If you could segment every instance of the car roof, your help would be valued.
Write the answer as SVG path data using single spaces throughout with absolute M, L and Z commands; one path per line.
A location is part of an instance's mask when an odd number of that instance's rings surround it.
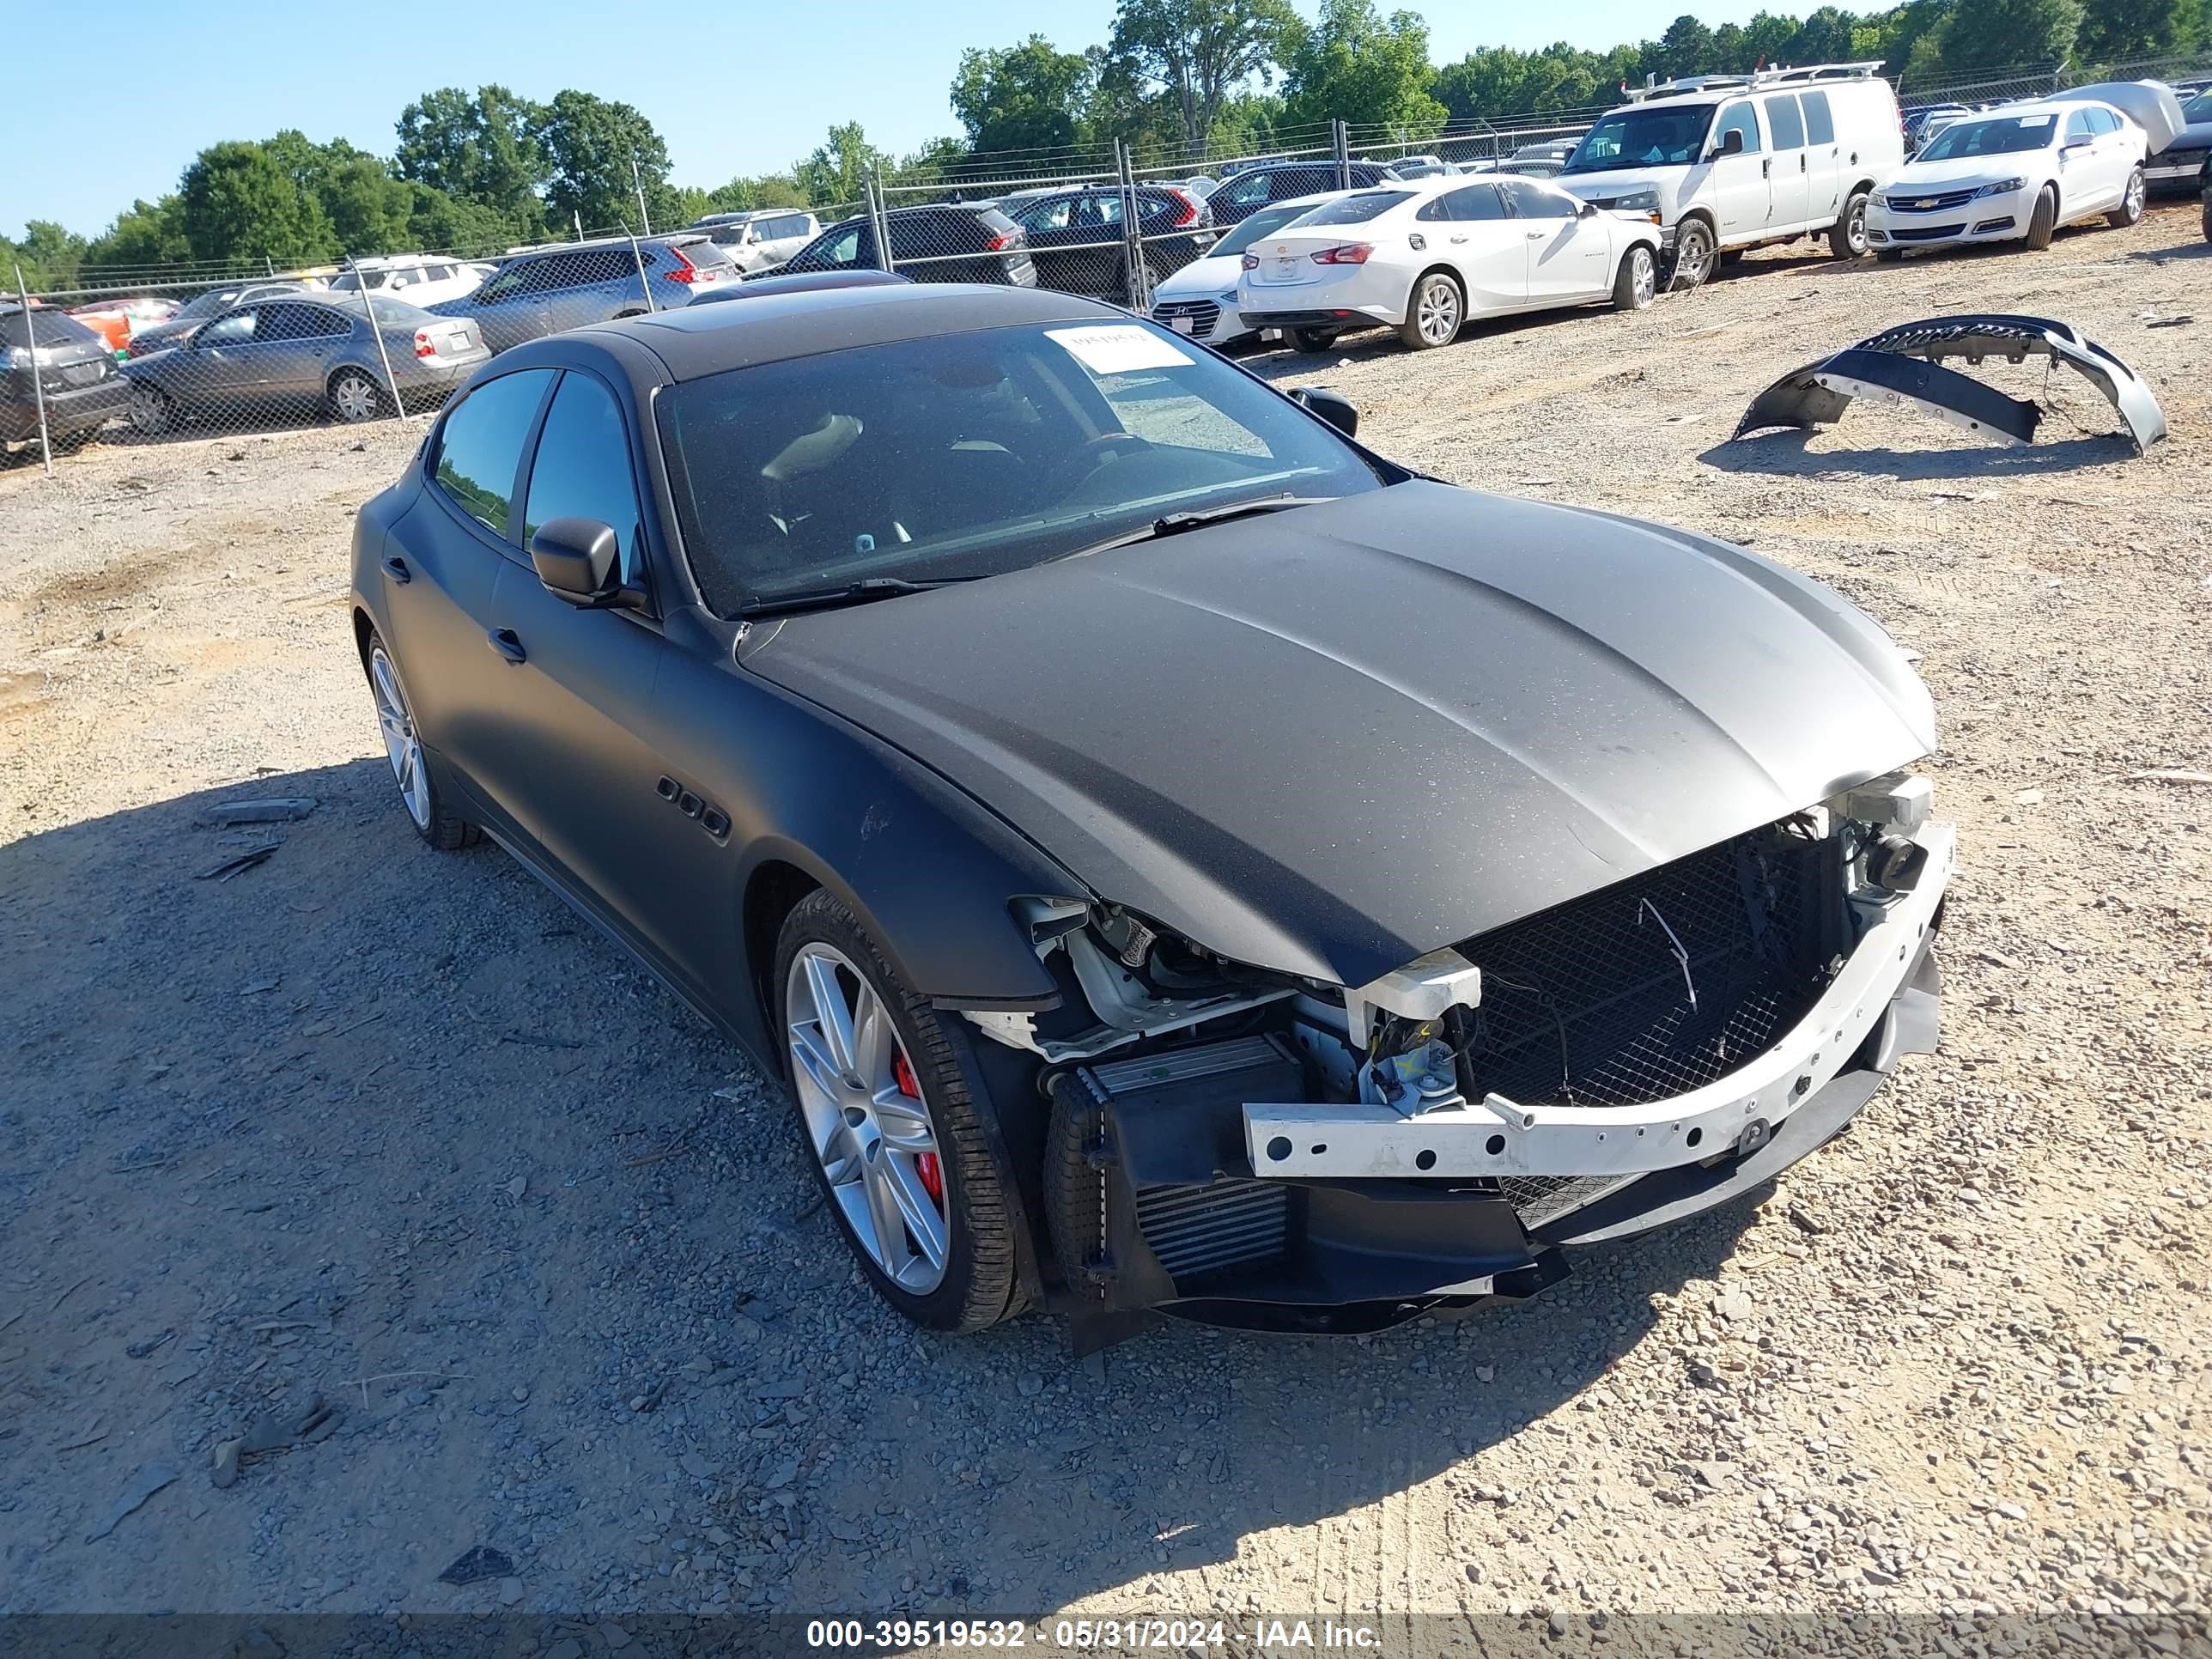
M 1101 303 L 1048 290 L 979 285 L 930 283 L 874 285 L 763 295 L 746 302 L 685 307 L 584 328 L 549 341 L 619 334 L 649 349 L 679 383 L 740 368 L 838 350 L 990 328 L 1047 323 L 1130 322 L 1127 313 Z

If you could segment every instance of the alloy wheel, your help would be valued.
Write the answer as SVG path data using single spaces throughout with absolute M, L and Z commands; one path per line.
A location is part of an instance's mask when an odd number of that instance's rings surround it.
M 173 422 L 173 407 L 167 395 L 155 386 L 141 382 L 132 385 L 130 396 L 130 420 L 134 428 L 144 435 L 162 435 L 169 430 Z
M 357 373 L 349 372 L 340 374 L 331 384 L 330 394 L 332 410 L 340 420 L 349 423 L 367 421 L 376 413 L 378 398 L 375 386 L 367 377 Z
M 1640 246 L 1631 250 L 1632 282 L 1636 306 L 1639 308 L 1649 306 L 1656 296 L 1656 264 L 1650 250 Z
M 370 676 L 378 718 L 393 774 L 406 809 L 419 829 L 428 830 L 431 818 L 429 787 L 421 744 L 395 668 L 380 643 L 372 650 Z
M 2130 223 L 2133 223 L 2141 217 L 2144 209 L 2147 187 L 2143 173 L 2139 170 L 2131 174 L 2127 188 L 2124 205 L 2124 211 Z
M 1710 235 L 1695 222 L 1684 227 L 1678 240 L 1676 262 L 1676 282 L 1678 286 L 1694 288 L 1701 284 L 1708 275 L 1712 258 L 1712 249 Z
M 1849 250 L 1855 256 L 1864 254 L 1869 246 L 1866 228 L 1867 202 L 1863 197 L 1854 198 L 1847 216 L 1846 240 Z
M 1417 325 L 1423 338 L 1434 346 L 1449 343 L 1457 334 L 1461 322 L 1461 309 L 1457 290 L 1448 278 L 1433 277 L 1424 283 L 1417 305 Z
M 807 1133 L 828 1187 L 854 1238 L 891 1284 L 915 1296 L 933 1292 L 945 1279 L 951 1233 L 943 1169 L 934 1124 L 902 1043 L 880 998 L 845 955 L 818 939 L 804 946 L 792 960 L 784 992 L 793 1082 Z

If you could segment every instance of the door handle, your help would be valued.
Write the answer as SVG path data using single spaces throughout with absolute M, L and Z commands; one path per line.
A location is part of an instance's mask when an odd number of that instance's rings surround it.
M 1762 158 L 1762 176 L 1771 178 L 1771 157 Z
M 411 572 L 403 559 L 396 556 L 386 557 L 382 562 L 382 569 L 390 579 L 398 585 L 404 585 L 411 580 Z
M 520 665 L 526 660 L 526 653 L 518 636 L 512 629 L 502 629 L 491 631 L 487 636 L 488 643 L 509 663 Z

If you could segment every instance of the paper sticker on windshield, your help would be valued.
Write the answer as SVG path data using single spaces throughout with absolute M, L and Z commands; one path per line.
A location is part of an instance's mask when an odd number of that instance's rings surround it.
M 1131 325 L 1101 325 L 1047 330 L 1046 333 L 1092 373 L 1103 375 L 1189 365 L 1194 361 L 1188 353 L 1143 327 Z

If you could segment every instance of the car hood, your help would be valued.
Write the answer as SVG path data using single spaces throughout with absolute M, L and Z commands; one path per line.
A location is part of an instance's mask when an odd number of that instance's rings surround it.
M 1625 169 L 1573 174 L 1559 173 L 1553 182 L 1571 192 L 1591 200 L 1609 200 L 1644 190 L 1657 191 L 1663 200 L 1672 193 L 1686 167 L 1673 167 L 1663 169 Z
M 912 596 L 779 619 L 741 652 L 746 667 L 866 727 L 961 785 L 1092 888 L 1230 958 L 1340 984 L 1362 984 L 1425 953 L 1680 857 L 1915 760 L 1935 744 L 1930 699 L 1896 647 L 1870 620 L 1833 593 L 1741 549 L 1609 515 L 1415 482 Z
M 1903 198 L 1967 185 L 1977 185 L 2019 178 L 2033 182 L 2047 178 L 2051 171 L 2051 152 L 2045 149 L 2005 154 L 1908 163 L 1883 187 L 1882 195 Z
M 1242 270 L 1242 254 L 1209 256 L 1191 262 L 1154 287 L 1155 300 L 1181 301 L 1200 298 L 1218 298 L 1236 289 Z

